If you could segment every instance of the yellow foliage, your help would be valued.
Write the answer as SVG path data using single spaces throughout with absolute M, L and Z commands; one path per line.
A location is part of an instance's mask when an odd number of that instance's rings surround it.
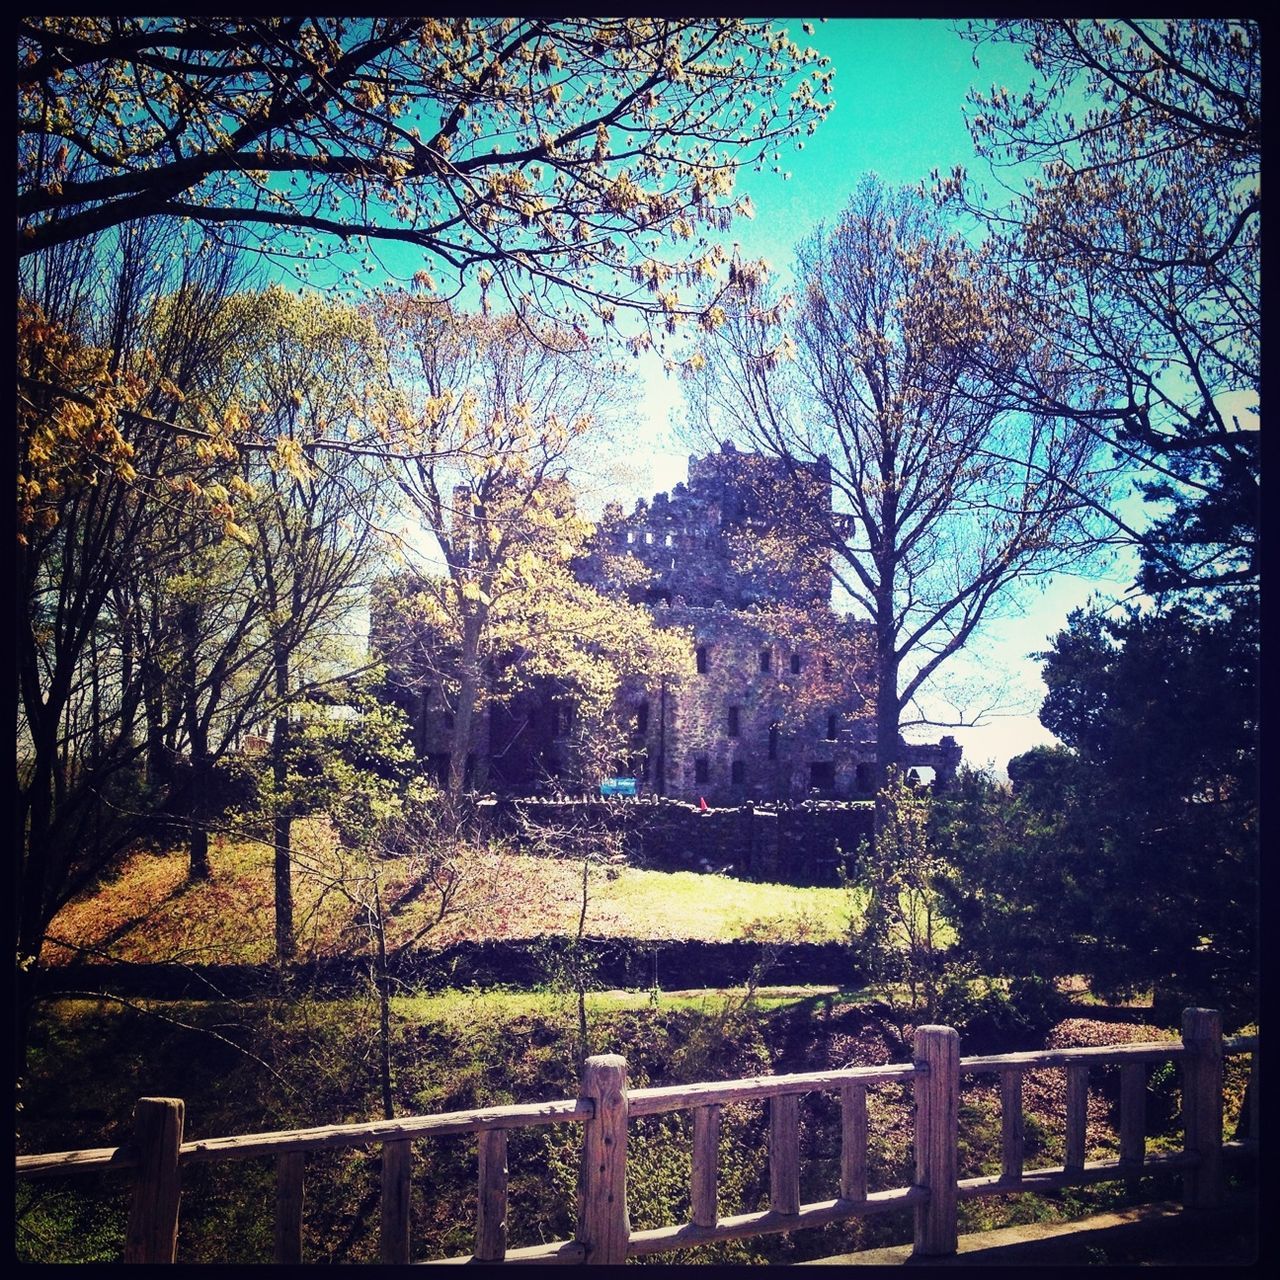
M 18 401 L 17 525 L 19 542 L 26 543 L 31 532 L 53 528 L 58 522 L 60 504 L 69 495 L 113 475 L 128 484 L 137 477 L 131 462 L 135 450 L 120 428 L 120 412 L 136 405 L 144 389 L 140 380 L 130 374 L 108 372 L 108 352 L 87 345 L 60 326 L 47 320 L 39 308 L 23 299 L 18 304 L 17 345 Z

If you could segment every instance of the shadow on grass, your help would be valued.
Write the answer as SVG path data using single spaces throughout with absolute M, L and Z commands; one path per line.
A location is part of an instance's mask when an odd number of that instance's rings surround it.
M 115 961 L 119 958 L 111 954 L 109 948 L 152 918 L 163 909 L 183 896 L 199 882 L 187 879 L 182 881 L 144 912 L 121 921 L 104 936 L 91 946 L 70 942 L 52 935 L 46 935 L 46 942 L 70 952 L 71 958 L 65 967 L 72 968 L 85 964 L 93 957 Z

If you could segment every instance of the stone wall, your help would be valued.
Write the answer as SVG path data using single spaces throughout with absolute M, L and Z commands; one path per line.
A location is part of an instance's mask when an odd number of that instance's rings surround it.
M 602 567 L 600 552 L 631 555 L 648 571 L 647 581 L 633 585 L 628 593 L 633 603 L 672 601 L 678 596 L 693 607 L 712 608 L 718 603 L 732 609 L 771 602 L 828 610 L 833 585 L 828 552 L 801 548 L 797 532 L 801 527 L 829 527 L 832 502 L 829 464 L 825 461 L 784 465 L 777 459 L 737 451 L 726 443 L 721 452 L 689 459 L 688 483 L 637 501 L 632 515 L 626 517 L 617 503 L 607 507 L 601 526 L 602 544 L 581 568 L 586 581 L 596 581 Z M 762 534 L 781 529 L 788 530 L 787 554 L 762 557 L 749 553 Z
M 865 980 L 849 947 L 837 942 L 807 943 L 706 942 L 698 940 L 586 939 L 594 982 L 607 987 L 670 990 L 729 987 L 759 979 L 769 984 L 858 984 Z M 291 967 L 285 976 L 273 965 L 223 965 L 102 963 L 44 968 L 37 975 L 37 989 L 46 998 L 72 991 L 104 992 L 155 999 L 248 999 L 280 994 L 281 983 L 334 995 L 367 987 L 369 969 L 364 958 L 332 956 Z M 466 986 L 544 986 L 563 963 L 574 940 L 561 935 L 482 942 L 458 942 L 441 951 L 415 950 L 395 952 L 388 959 L 388 971 L 394 979 L 418 989 L 433 991 Z
M 558 828 L 599 829 L 621 832 L 628 858 L 634 865 L 663 870 L 713 871 L 755 881 L 813 886 L 834 886 L 839 883 L 838 865 L 851 868 L 860 842 L 872 838 L 873 804 L 822 801 L 700 810 L 698 805 L 667 799 L 598 799 L 588 798 L 553 800 L 501 798 L 483 800 L 479 807 L 482 824 L 489 832 L 519 839 L 531 828 L 553 831 Z

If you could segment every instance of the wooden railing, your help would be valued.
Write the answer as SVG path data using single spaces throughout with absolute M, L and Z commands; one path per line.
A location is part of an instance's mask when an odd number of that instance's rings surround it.
M 134 1188 L 124 1251 L 124 1261 L 175 1261 L 182 1168 L 193 1163 L 271 1156 L 276 1163 L 275 1261 L 301 1262 L 304 1159 L 308 1152 L 380 1144 L 382 1149 L 380 1254 L 383 1262 L 409 1262 L 413 1141 L 450 1134 L 477 1133 L 479 1170 L 474 1254 L 450 1261 L 618 1263 L 634 1257 L 718 1241 L 822 1225 L 909 1206 L 914 1209 L 914 1253 L 922 1257 L 952 1254 L 957 1248 L 957 1205 L 960 1198 L 1054 1189 L 1172 1169 L 1181 1172 L 1185 1205 L 1205 1209 L 1221 1202 L 1223 1155 L 1257 1147 L 1257 1037 L 1222 1037 L 1219 1013 L 1191 1008 L 1184 1012 L 1181 1041 L 1032 1052 L 960 1059 L 957 1031 L 936 1025 L 917 1028 L 913 1063 L 628 1090 L 625 1059 L 609 1054 L 587 1059 L 579 1098 L 367 1123 L 183 1141 L 183 1101 L 146 1097 L 137 1104 L 133 1139 L 120 1147 L 17 1157 L 16 1172 L 23 1177 L 113 1169 L 133 1171 Z M 507 1130 L 563 1122 L 583 1125 L 576 1239 L 520 1249 L 507 1249 Z M 632 1232 L 626 1204 L 629 1119 L 681 1111 L 693 1113 L 689 1222 Z M 723 1105 L 755 1099 L 769 1104 L 770 1207 L 765 1211 L 721 1217 L 717 1193 L 720 1118 Z M 867 1090 L 907 1081 L 913 1089 L 915 1169 L 912 1185 L 870 1192 L 867 1182 Z M 799 1102 L 803 1095 L 818 1091 L 838 1094 L 842 1113 L 839 1195 L 808 1205 L 800 1202 Z M 958 1119 L 961 1075 L 998 1075 L 1002 1118 L 1001 1174 L 958 1180 Z M 1025 1170 L 1022 1095 L 1023 1074 L 1042 1067 L 1066 1070 L 1065 1160 L 1061 1167 Z M 1185 1148 L 1174 1154 L 1147 1155 L 1144 1127 L 1146 1069 L 1157 1062 L 1177 1062 L 1181 1069 Z M 1086 1108 L 1089 1070 L 1120 1066 L 1119 1159 L 1086 1162 Z M 1223 1054 L 1251 1054 L 1250 1113 L 1246 1138 L 1223 1141 Z

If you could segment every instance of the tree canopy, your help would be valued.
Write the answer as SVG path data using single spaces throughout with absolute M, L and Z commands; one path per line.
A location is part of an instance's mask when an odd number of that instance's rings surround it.
M 19 252 L 29 254 L 144 217 L 187 217 L 210 231 L 249 223 L 278 237 L 268 247 L 305 265 L 328 237 L 370 248 L 394 242 L 420 250 L 425 284 L 442 272 L 449 297 L 467 280 L 544 309 L 587 296 L 606 318 L 619 303 L 665 321 L 692 309 L 687 288 L 718 274 L 724 256 L 701 235 L 748 205 L 732 191 L 741 167 L 765 164 L 782 141 L 814 129 L 829 108 L 830 73 L 823 60 L 757 20 L 688 18 L 141 18 L 30 17 L 19 22 Z
M 1023 48 L 1033 73 L 1024 94 L 1001 86 L 974 95 L 970 126 L 979 155 L 992 162 L 998 179 L 1026 180 L 1006 199 L 970 189 L 961 170 L 938 182 L 941 195 L 960 199 L 992 229 L 1024 311 L 1056 355 L 1050 367 L 1071 375 L 1051 382 L 1032 368 L 1015 372 L 1013 386 L 1034 408 L 1075 418 L 1106 439 L 1122 460 L 1138 469 L 1141 489 L 1157 506 L 1152 529 L 1137 531 L 1113 508 L 1110 514 L 1141 548 L 1147 590 L 1256 583 L 1259 570 L 1259 431 L 1253 418 L 1260 386 L 1261 54 L 1257 21 L 1207 18 L 1162 20 L 1027 19 L 970 23 L 967 32 L 978 47 L 1007 41 Z
M 402 497 L 407 521 L 427 537 L 405 553 L 420 568 L 390 593 L 377 631 L 390 664 L 398 653 L 445 693 L 453 720 L 448 786 L 455 795 L 465 783 L 467 760 L 476 746 L 479 717 L 485 707 L 540 679 L 555 684 L 575 702 L 574 735 L 586 775 L 614 756 L 620 740 L 614 703 L 623 678 L 673 670 L 690 647 L 680 635 L 657 631 L 645 609 L 605 596 L 579 581 L 574 564 L 586 554 L 593 525 L 580 514 L 567 475 L 586 442 L 598 443 L 604 414 L 618 396 L 619 370 L 572 329 L 533 318 L 473 315 L 407 293 L 382 294 L 368 305 L 386 342 L 391 397 L 379 426 L 386 447 L 385 464 Z
M 1078 561 L 1093 543 L 1089 502 L 1103 489 L 1093 438 L 1068 421 L 1024 411 L 1004 394 L 1010 371 L 1035 362 L 1038 342 L 1011 302 L 1003 273 L 987 252 L 971 249 L 943 226 L 922 198 L 908 190 L 891 191 L 869 175 L 833 224 L 820 226 L 796 251 L 801 294 L 791 316 L 784 301 L 744 282 L 724 325 L 696 353 L 690 400 L 700 426 L 707 435 L 729 435 L 775 459 L 800 483 L 803 465 L 829 468 L 835 506 L 811 511 L 793 502 L 793 552 L 831 561 L 839 585 L 872 623 L 875 634 L 877 752 L 881 771 L 900 759 L 900 728 L 924 683 L 964 646 L 1010 584 Z
M 1095 990 L 1120 996 L 1154 988 L 1163 1006 L 1209 1002 L 1245 1019 L 1256 1013 L 1258 948 L 1258 640 L 1256 608 L 1243 601 L 1233 612 L 1205 618 L 1180 605 L 1161 612 L 1126 611 L 1116 618 L 1095 610 L 1076 610 L 1044 656 L 1047 694 L 1040 718 L 1066 745 L 1035 749 L 1009 762 L 1012 801 L 970 774 L 943 807 L 942 838 L 947 860 L 959 869 L 951 910 L 964 942 L 990 972 L 1021 978 L 1087 974 Z

